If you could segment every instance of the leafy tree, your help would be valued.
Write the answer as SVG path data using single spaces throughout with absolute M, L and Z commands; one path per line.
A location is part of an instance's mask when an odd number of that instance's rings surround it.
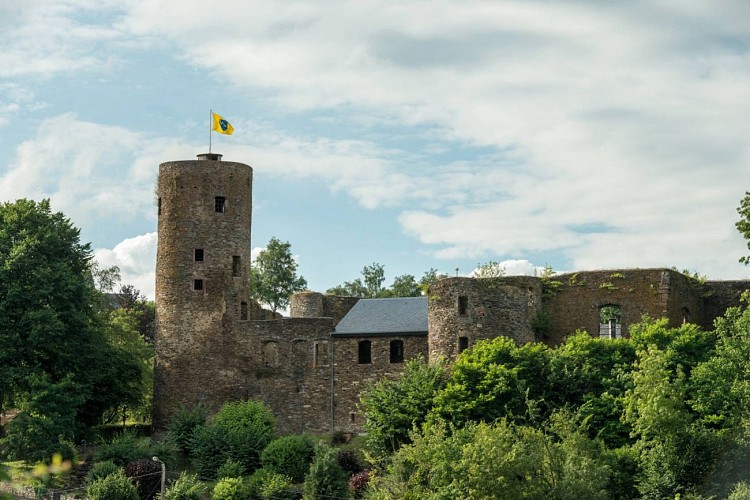
M 274 312 L 289 305 L 291 294 L 304 290 L 307 286 L 307 281 L 302 277 L 297 275 L 298 266 L 291 252 L 291 246 L 289 242 L 283 242 L 272 236 L 266 248 L 259 253 L 251 267 L 250 288 L 252 297 L 259 302 L 266 305 Z
M 436 280 L 448 277 L 443 274 L 432 268 L 426 272 L 418 282 L 412 274 L 406 274 L 396 277 L 390 287 L 384 288 L 385 276 L 384 266 L 378 263 L 374 263 L 369 266 L 365 266 L 361 272 L 362 276 L 327 290 L 327 294 L 343 296 L 350 296 L 362 298 L 414 297 L 422 295 L 430 284 Z
M 348 484 L 346 475 L 338 463 L 336 451 L 329 446 L 321 445 L 316 450 L 314 458 L 304 482 L 303 487 L 303 498 L 306 500 L 322 500 L 334 498 L 348 498 Z
M 62 213 L 52 213 L 48 199 L 38 203 L 27 199 L 0 205 L 0 409 L 12 405 L 23 408 L 27 415 L 18 422 L 30 424 L 35 419 L 66 427 L 60 434 L 66 438 L 80 431 L 82 427 L 98 423 L 105 410 L 132 396 L 127 380 L 132 381 L 141 389 L 143 366 L 139 360 L 134 360 L 122 347 L 110 343 L 91 276 L 91 245 L 80 243 L 79 232 Z M 43 384 L 45 394 L 55 394 L 55 399 L 65 406 L 65 410 L 55 409 L 38 399 L 34 385 Z M 69 411 L 74 417 L 74 428 L 70 428 Z M 25 432 L 31 432 L 37 427 L 29 426 Z
M 381 297 L 416 297 L 422 295 L 422 288 L 413 275 L 405 274 L 406 275 L 397 276 L 394 280 L 390 288 L 384 289 L 380 294 Z
M 750 192 L 746 192 L 745 197 L 741 200 L 740 205 L 737 210 L 740 215 L 740 220 L 735 224 L 737 229 L 747 241 L 748 250 L 750 250 Z M 740 257 L 739 262 L 743 263 L 746 265 L 750 264 L 750 255 Z
M 394 380 L 384 379 L 374 385 L 361 396 L 360 406 L 366 418 L 365 427 L 367 434 L 367 447 L 373 458 L 382 459 L 391 454 L 402 445 L 410 442 L 410 433 L 414 426 L 420 426 L 433 406 L 435 395 L 445 386 L 446 378 L 443 366 L 439 363 L 428 364 L 423 358 L 417 358 L 406 362 L 403 372 Z

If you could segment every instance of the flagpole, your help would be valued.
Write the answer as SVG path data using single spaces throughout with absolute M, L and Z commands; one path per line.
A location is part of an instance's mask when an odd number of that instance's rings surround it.
M 211 153 L 211 149 L 212 143 L 211 145 L 212 139 L 212 121 L 213 115 L 212 110 L 210 110 L 209 121 L 209 154 Z

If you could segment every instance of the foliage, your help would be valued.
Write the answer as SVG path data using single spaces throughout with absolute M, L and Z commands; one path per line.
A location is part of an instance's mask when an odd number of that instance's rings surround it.
M 339 450 L 337 453 L 337 460 L 342 469 L 349 476 L 361 472 L 363 469 L 362 465 L 357 457 L 356 453 L 350 450 Z
M 242 500 L 248 497 L 245 486 L 242 478 L 223 478 L 215 485 L 211 496 L 212 500 Z
M 124 469 L 125 475 L 130 478 L 137 486 L 138 493 L 141 500 L 153 499 L 155 495 L 160 492 L 161 478 L 161 464 L 151 459 L 138 459 L 127 464 Z
M 269 408 L 263 403 L 256 401 L 226 402 L 213 418 L 211 425 L 196 428 L 191 441 L 190 450 L 191 457 L 198 473 L 201 478 L 215 478 L 219 467 L 230 458 L 240 463 L 246 473 L 251 473 L 260 466 L 260 454 L 271 440 L 275 427 L 275 420 Z
M 152 441 L 149 437 L 138 436 L 135 432 L 129 431 L 125 431 L 113 437 L 109 443 L 103 443 L 98 446 L 93 456 L 95 461 L 99 462 L 104 461 L 113 461 L 117 466 L 123 467 L 130 462 L 140 459 L 150 459 L 154 456 L 158 456 L 163 461 L 168 464 L 172 463 L 175 450 L 167 444 Z
M 423 422 L 432 407 L 436 394 L 444 387 L 446 378 L 443 366 L 439 363 L 428 364 L 423 358 L 417 358 L 406 362 L 400 376 L 394 380 L 384 379 L 367 389 L 361 396 L 360 407 L 366 419 L 364 427 L 367 432 L 366 444 L 369 451 L 375 458 L 383 458 L 392 453 L 403 444 L 409 442 L 409 434 L 413 426 L 418 426 Z
M 269 444 L 263 451 L 261 455 L 261 462 L 263 468 L 288 476 L 293 482 L 297 483 L 302 482 L 314 455 L 315 449 L 314 445 L 310 439 L 304 435 L 291 435 L 276 439 Z
M 746 192 L 744 198 L 741 200 L 740 205 L 737 210 L 740 216 L 740 220 L 735 225 L 737 229 L 742 235 L 747 242 L 748 249 L 750 250 L 750 192 Z M 750 264 L 750 255 L 740 257 L 739 262 L 740 262 L 746 265 Z
M 120 470 L 120 467 L 113 462 L 109 460 L 105 461 L 95 462 L 87 474 L 85 480 L 85 484 L 90 484 L 98 479 L 106 477 Z
M 364 492 L 370 480 L 370 471 L 366 470 L 354 474 L 350 477 L 348 482 L 349 490 L 350 494 L 355 498 L 362 498 Z
M 251 266 L 251 273 L 250 286 L 251 296 L 260 303 L 268 305 L 273 312 L 288 306 L 291 294 L 304 290 L 307 286 L 306 280 L 297 274 L 298 265 L 291 252 L 291 246 L 289 242 L 282 242 L 273 236 L 265 249 L 260 252 Z
M 362 298 L 416 297 L 425 293 L 432 282 L 447 277 L 447 275 L 440 273 L 435 269 L 431 268 L 417 281 L 414 275 L 406 274 L 395 277 L 390 287 L 382 287 L 385 280 L 385 271 L 384 266 L 378 263 L 374 263 L 363 268 L 361 272 L 362 276 L 327 290 L 327 294 L 342 296 L 350 296 Z
M 230 458 L 229 458 L 217 469 L 217 478 L 221 479 L 231 477 L 242 477 L 244 474 L 244 469 L 243 465 L 239 462 Z
M 118 471 L 103 478 L 98 479 L 89 485 L 86 490 L 87 497 L 91 500 L 140 500 L 136 486 L 126 476 L 122 470 Z
M 312 500 L 334 498 L 346 498 L 348 495 L 348 485 L 346 475 L 338 463 L 335 449 L 322 445 L 316 449 L 314 458 L 304 482 L 303 487 L 303 497 L 307 500 Z
M 495 261 L 489 261 L 483 264 L 477 264 L 477 268 L 472 272 L 472 277 L 477 278 L 495 278 L 504 276 L 506 271 L 505 267 L 499 263 Z
M 141 397 L 144 366 L 123 348 L 112 343 L 106 332 L 106 318 L 101 315 L 100 296 L 93 286 L 90 245 L 80 243 L 79 232 L 62 213 L 52 213 L 49 201 L 18 200 L 0 205 L 0 410 L 9 405 L 27 408 L 27 418 L 18 424 L 16 438 L 21 437 L 21 428 L 32 435 L 27 440 L 35 441 L 46 435 L 50 442 L 57 443 L 60 437 L 73 440 L 83 428 L 98 423 L 106 410 Z M 45 413 L 53 407 L 40 400 L 36 390 L 42 383 L 45 395 L 66 403 L 50 414 Z M 31 447 L 14 446 L 12 452 L 19 457 L 30 458 Z
M 297 498 L 297 493 L 293 486 L 292 480 L 283 474 L 273 473 L 267 476 L 264 481 L 260 484 L 259 493 L 261 500 L 293 500 Z
M 168 425 L 168 431 L 170 438 L 174 441 L 180 452 L 187 454 L 189 452 L 191 439 L 196 428 L 205 425 L 209 411 L 209 407 L 204 403 L 199 403 L 189 409 L 181 405 L 177 412 Z
M 165 493 L 165 500 L 201 500 L 206 490 L 206 486 L 200 481 L 198 479 L 197 475 L 191 475 L 182 470 L 179 477 L 167 489 Z

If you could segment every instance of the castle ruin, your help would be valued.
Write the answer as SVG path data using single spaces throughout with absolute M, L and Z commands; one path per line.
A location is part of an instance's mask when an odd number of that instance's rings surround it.
M 739 304 L 739 295 L 750 286 L 750 281 L 700 281 L 670 269 L 631 269 L 569 273 L 547 278 L 520 276 L 480 279 L 459 277 L 442 279 L 431 285 L 426 297 L 395 299 L 361 299 L 304 292 L 293 296 L 288 319 L 262 309 L 249 295 L 249 276 L 252 209 L 252 167 L 242 163 L 222 161 L 220 154 L 200 154 L 196 160 L 161 163 L 158 181 L 158 241 L 156 279 L 157 336 L 154 375 L 154 426 L 163 430 L 182 404 L 188 408 L 202 401 L 216 408 L 226 401 L 257 398 L 268 404 L 276 416 L 280 433 L 360 431 L 364 422 L 357 408 L 360 393 L 369 383 L 399 374 L 405 360 L 419 356 L 451 360 L 478 341 L 504 335 L 521 342 L 540 341 L 556 346 L 578 329 L 606 338 L 628 337 L 628 326 L 645 316 L 666 317 L 672 327 L 689 321 L 708 329 L 727 307 Z

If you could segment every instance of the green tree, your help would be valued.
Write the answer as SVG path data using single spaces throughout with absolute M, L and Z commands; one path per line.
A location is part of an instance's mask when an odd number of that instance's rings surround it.
M 373 458 L 382 459 L 391 454 L 402 445 L 410 442 L 410 433 L 414 426 L 418 426 L 425 421 L 427 415 L 432 408 L 435 396 L 446 384 L 446 374 L 441 363 L 428 363 L 421 357 L 406 362 L 403 372 L 394 380 L 385 379 L 378 382 L 365 391 L 361 397 L 360 406 L 366 418 L 365 426 L 367 447 Z
M 328 446 L 322 445 L 316 449 L 315 455 L 303 485 L 303 498 L 306 500 L 323 500 L 337 498 L 348 498 L 348 486 L 346 474 L 338 463 L 336 450 Z
M 473 273 L 473 277 L 478 278 L 492 278 L 501 277 L 505 275 L 505 267 L 499 263 L 495 261 L 489 261 L 485 263 L 477 265 L 477 269 Z
M 385 276 L 384 266 L 378 263 L 374 263 L 364 267 L 359 277 L 327 290 L 327 294 L 343 296 L 350 296 L 364 298 L 416 297 L 425 293 L 428 286 L 436 280 L 448 277 L 434 269 L 428 270 L 418 282 L 412 274 L 405 274 L 396 277 L 390 287 L 384 288 Z
M 125 349 L 110 342 L 105 321 L 102 317 L 99 296 L 93 285 L 90 245 L 80 243 L 79 232 L 62 213 L 52 213 L 48 199 L 38 203 L 28 199 L 0 205 L 0 409 L 12 405 L 25 411 L 13 432 L 31 438 L 40 427 L 32 425 L 36 418 L 45 421 L 48 431 L 56 433 L 51 442 L 57 442 L 59 436 L 67 439 L 78 433 L 82 427 L 98 423 L 103 412 L 131 396 L 127 381 L 134 380 L 140 391 L 143 382 L 141 361 L 132 359 Z M 23 431 L 20 423 L 30 424 Z M 50 398 L 41 398 L 40 394 L 49 394 Z M 66 408 L 54 408 L 58 404 Z
M 290 296 L 294 293 L 305 290 L 307 283 L 303 277 L 297 275 L 298 266 L 291 252 L 291 246 L 289 242 L 283 242 L 272 236 L 266 248 L 259 253 L 251 267 L 250 288 L 252 297 L 259 302 L 266 305 L 274 312 L 289 305 L 290 301 Z
M 741 200 L 740 205 L 737 210 L 740 215 L 740 220 L 735 225 L 739 232 L 740 232 L 747 242 L 748 250 L 750 250 L 750 192 L 746 192 L 745 197 Z M 739 262 L 743 263 L 746 265 L 750 264 L 750 255 L 740 257 Z

